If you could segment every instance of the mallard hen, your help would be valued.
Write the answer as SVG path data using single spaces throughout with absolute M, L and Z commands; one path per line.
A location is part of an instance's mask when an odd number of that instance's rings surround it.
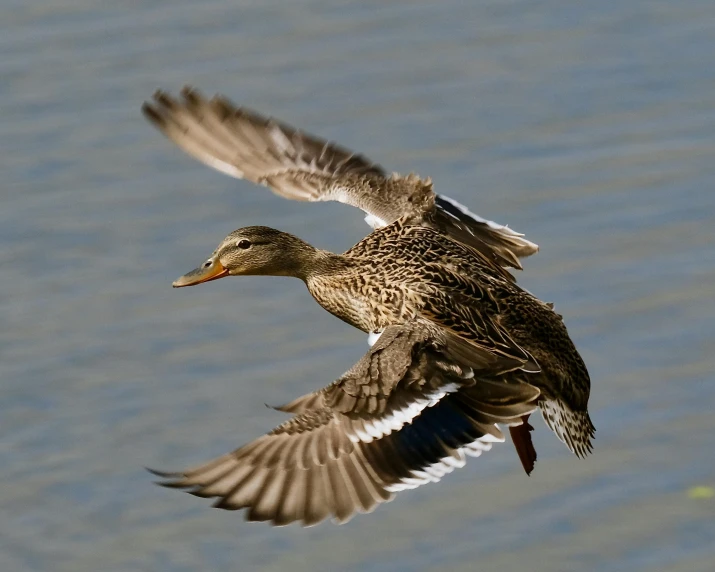
M 175 281 L 174 287 L 191 286 L 230 275 L 277 275 L 301 278 L 316 301 L 340 319 L 376 337 L 374 345 L 349 371 L 325 388 L 277 408 L 295 415 L 269 434 L 204 465 L 177 473 L 161 473 L 165 486 L 186 489 L 196 496 L 218 498 L 214 506 L 231 510 L 247 508 L 246 518 L 281 525 L 296 521 L 309 526 L 331 516 L 343 523 L 356 512 L 368 512 L 398 491 L 435 481 L 505 438 L 496 424 L 525 428 L 526 417 L 539 406 L 548 425 L 578 457 L 590 452 L 594 429 L 587 411 L 590 383 L 588 373 L 558 313 L 518 286 L 508 272 L 477 251 L 430 228 L 408 224 L 402 219 L 375 231 L 342 255 L 317 249 L 296 237 L 267 227 L 245 227 L 229 234 L 204 264 Z M 520 455 L 527 471 L 533 447 L 525 430 Z

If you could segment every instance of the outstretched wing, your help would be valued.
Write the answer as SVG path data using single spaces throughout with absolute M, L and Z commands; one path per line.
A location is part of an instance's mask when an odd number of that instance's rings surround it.
M 467 454 L 476 457 L 504 438 L 496 423 L 517 424 L 536 408 L 539 390 L 526 383 L 483 380 L 478 372 L 451 359 L 448 344 L 434 342 L 430 329 L 412 325 L 388 327 L 375 345 L 345 374 L 329 386 L 280 408 L 297 414 L 270 433 L 233 452 L 198 467 L 179 473 L 157 473 L 168 487 L 187 489 L 196 496 L 217 498 L 216 507 L 230 510 L 247 509 L 246 519 L 282 525 L 297 521 L 308 527 L 330 517 L 345 523 L 355 512 L 370 512 L 380 503 L 390 500 L 395 492 L 438 480 L 445 474 L 465 464 Z
M 374 228 L 379 228 L 410 212 L 416 206 L 411 202 L 423 203 L 413 195 L 431 185 L 415 176 L 388 176 L 381 166 L 360 155 L 331 142 L 300 131 L 286 124 L 234 104 L 224 97 L 218 96 L 208 99 L 193 88 L 185 87 L 178 99 L 163 91 L 156 91 L 151 102 L 145 102 L 141 110 L 151 123 L 186 152 L 209 166 L 231 176 L 269 187 L 275 193 L 286 198 L 301 201 L 335 201 L 358 207 L 368 215 L 365 220 Z M 534 254 L 539 247 L 509 228 L 478 216 L 459 203 L 443 195 L 435 195 L 434 206 L 422 222 L 480 251 L 501 266 L 520 268 L 519 258 Z
M 192 88 L 184 87 L 181 101 L 164 92 L 157 90 L 151 103 L 145 103 L 142 108 L 145 117 L 157 128 L 186 152 L 213 168 L 232 176 L 270 187 L 276 193 L 286 198 L 301 201 L 317 201 L 332 200 L 346 202 L 347 187 L 356 179 L 367 178 L 385 179 L 385 174 L 382 168 L 365 158 L 337 145 L 304 133 L 274 119 L 265 117 L 245 108 L 237 107 L 225 98 L 216 96 L 209 100 Z

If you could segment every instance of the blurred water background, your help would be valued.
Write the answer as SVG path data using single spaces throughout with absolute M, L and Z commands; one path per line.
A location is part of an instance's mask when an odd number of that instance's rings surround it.
M 247 0 L 93 2 L 82 0 L 22 2 L 2 0 L 0 4 L 0 265 L 0 570 L 7 571 L 383 570 L 712 572 L 715 568 L 715 385 L 713 375 L 715 344 L 715 6 L 712 0 L 534 1 L 520 0 L 355 2 Z M 544 300 L 555 302 L 592 373 L 592 416 L 598 429 L 595 455 L 578 461 L 536 420 L 537 469 L 530 479 L 523 474 L 511 444 L 501 446 L 435 485 L 409 492 L 340 528 L 329 524 L 306 530 L 244 523 L 240 515 L 211 509 L 206 501 L 155 487 L 144 465 L 177 470 L 226 452 L 274 427 L 284 416 L 264 408 L 324 385 L 346 370 L 366 349 L 365 336 L 322 311 L 298 281 L 274 278 L 227 280 L 175 292 L 170 281 L 205 259 L 222 237 L 236 227 L 263 223 L 297 234 L 320 247 L 341 252 L 368 232 L 358 211 L 339 205 L 293 203 L 211 171 L 184 155 L 145 123 L 138 109 L 157 87 L 176 90 L 186 83 L 217 92 L 365 153 L 390 169 L 433 177 L 436 187 L 479 213 L 521 231 L 542 246 L 517 279 Z

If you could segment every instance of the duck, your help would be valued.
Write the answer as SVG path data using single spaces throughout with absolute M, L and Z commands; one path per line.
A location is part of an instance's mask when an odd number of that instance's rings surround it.
M 431 180 L 414 175 L 388 174 L 384 168 L 365 157 L 336 144 L 299 130 L 281 121 L 236 105 L 220 94 L 208 99 L 194 88 L 185 85 L 178 98 L 160 89 L 142 107 L 143 114 L 150 123 L 187 153 L 207 165 L 230 176 L 265 186 L 284 198 L 309 202 L 336 201 L 364 210 L 366 222 L 374 229 L 385 226 L 402 217 L 408 217 L 411 223 L 434 228 L 479 251 L 504 267 L 522 269 L 520 259 L 536 253 L 539 246 L 507 226 L 482 218 L 455 200 L 434 192 Z
M 591 378 L 558 313 L 518 285 L 512 275 L 492 258 L 439 231 L 403 218 L 376 230 L 341 255 L 319 249 L 290 234 L 267 227 L 244 227 L 229 234 L 203 264 L 173 282 L 175 288 L 193 286 L 230 276 L 258 275 L 295 277 L 304 282 L 313 298 L 326 310 L 348 324 L 374 336 L 369 350 L 345 373 L 329 385 L 275 408 L 293 416 L 269 433 L 225 455 L 180 472 L 153 471 L 165 487 L 185 490 L 196 496 L 214 499 L 215 508 L 244 511 L 246 519 L 281 526 L 296 522 L 308 527 L 328 519 L 344 524 L 357 513 L 368 513 L 404 490 L 434 482 L 506 439 L 500 426 L 518 430 L 514 442 L 527 474 L 537 457 L 530 438 L 529 416 L 539 408 L 548 427 L 580 458 L 590 453 L 595 429 L 587 412 Z

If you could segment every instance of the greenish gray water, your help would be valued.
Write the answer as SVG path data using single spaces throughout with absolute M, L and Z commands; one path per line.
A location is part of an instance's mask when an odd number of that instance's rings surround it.
M 715 345 L 715 6 L 712 1 L 530 2 L 525 0 L 420 2 L 241 1 L 96 3 L 83 0 L 27 3 L 0 1 L 0 160 L 1 184 L 0 413 L 0 570 L 167 570 L 405 570 L 711 572 L 715 567 L 715 498 L 687 494 L 694 487 L 715 487 L 713 352 Z M 344 250 L 367 232 L 358 212 L 343 206 L 294 204 L 212 172 L 176 150 L 140 118 L 139 105 L 158 87 L 176 90 L 186 82 L 215 91 L 366 153 L 390 169 L 432 176 L 437 187 L 482 214 L 524 232 L 542 248 L 518 278 L 529 289 L 558 306 L 593 375 L 592 416 L 598 429 L 595 454 L 583 462 L 570 455 L 539 420 L 535 438 L 540 457 L 534 476 L 524 477 L 511 445 L 502 445 L 435 485 L 412 491 L 343 527 L 273 529 L 212 508 L 203 500 L 155 487 L 142 467 L 182 468 L 234 448 L 273 427 L 283 417 L 262 404 L 283 402 L 333 380 L 366 350 L 364 337 L 319 309 L 298 281 L 265 278 L 226 280 L 181 292 L 170 289 L 172 279 L 200 263 L 228 231 L 247 224 L 268 224 L 297 234 L 326 249 Z

